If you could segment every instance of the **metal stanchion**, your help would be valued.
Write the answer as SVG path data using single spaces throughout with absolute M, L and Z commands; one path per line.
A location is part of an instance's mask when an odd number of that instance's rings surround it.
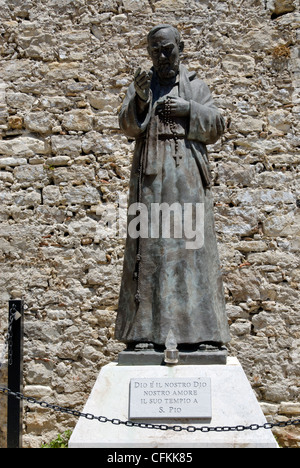
M 12 392 L 21 393 L 23 392 L 23 317 L 24 305 L 22 300 L 11 300 L 9 303 L 9 318 L 10 330 L 8 346 L 8 387 Z M 19 399 L 12 395 L 8 395 L 7 418 L 7 448 L 22 448 L 22 432 L 23 400 Z

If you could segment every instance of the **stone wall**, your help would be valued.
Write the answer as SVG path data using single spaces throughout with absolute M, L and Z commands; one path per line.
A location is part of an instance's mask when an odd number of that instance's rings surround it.
M 167 22 L 179 26 L 185 43 L 182 61 L 207 82 L 226 120 L 227 130 L 221 141 L 210 147 L 210 159 L 214 177 L 215 213 L 232 340 L 229 351 L 240 360 L 269 420 L 282 421 L 299 416 L 299 311 L 300 247 L 299 138 L 300 123 L 299 12 L 297 0 L 106 0 L 0 0 L 1 15 L 0 36 L 0 221 L 0 296 L 1 344 L 7 329 L 8 299 L 21 298 L 25 301 L 24 391 L 26 395 L 76 409 L 81 409 L 102 366 L 114 359 L 123 346 L 112 339 L 122 266 L 124 239 L 118 234 L 118 208 L 127 191 L 133 145 L 118 130 L 118 110 L 136 67 L 150 65 L 145 48 L 147 31 L 156 23 Z M 32 405 L 24 404 L 24 447 L 36 447 L 75 425 L 75 418 Z M 300 447 L 300 430 L 290 427 L 275 430 L 282 446 Z M 4 395 L 0 395 L 0 440 L 5 445 Z

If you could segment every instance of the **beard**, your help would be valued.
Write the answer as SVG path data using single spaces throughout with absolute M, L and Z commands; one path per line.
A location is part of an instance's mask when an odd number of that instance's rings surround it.
M 158 64 L 156 68 L 155 66 L 159 78 L 165 81 L 170 81 L 176 78 L 178 72 L 179 66 L 179 61 L 176 61 L 176 63 L 172 63 L 166 62 Z

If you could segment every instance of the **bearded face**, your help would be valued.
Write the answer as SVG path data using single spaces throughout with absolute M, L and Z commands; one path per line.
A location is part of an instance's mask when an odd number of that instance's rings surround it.
M 158 75 L 160 80 L 164 82 L 171 82 L 175 79 L 179 69 L 180 57 L 180 46 L 176 40 L 173 31 L 170 29 L 166 28 L 158 30 L 150 39 L 148 46 L 148 51 L 153 63 L 154 68 Z

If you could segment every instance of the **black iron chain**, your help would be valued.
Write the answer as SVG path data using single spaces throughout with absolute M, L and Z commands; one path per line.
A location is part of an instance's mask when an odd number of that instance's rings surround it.
M 148 429 L 156 429 L 165 431 L 170 430 L 177 432 L 183 431 L 192 432 L 200 431 L 201 432 L 220 432 L 239 431 L 265 429 L 271 429 L 275 427 L 297 426 L 300 425 L 300 418 L 276 423 L 272 423 L 268 422 L 261 425 L 257 424 L 252 424 L 247 426 L 243 425 L 229 426 L 201 426 L 197 427 L 192 425 L 186 426 L 161 424 L 157 424 L 142 422 L 135 422 L 128 420 L 123 420 L 116 418 L 111 419 L 104 416 L 96 416 L 90 413 L 86 413 L 46 402 L 44 401 L 40 401 L 33 397 L 28 397 L 18 392 L 14 392 L 5 387 L 0 386 L 0 392 L 27 401 L 28 403 L 37 404 L 44 408 L 47 408 L 58 412 L 70 414 L 77 417 L 82 417 L 91 420 L 97 420 L 100 422 L 105 423 L 109 422 L 115 425 L 124 425 L 128 427 L 136 427 Z

